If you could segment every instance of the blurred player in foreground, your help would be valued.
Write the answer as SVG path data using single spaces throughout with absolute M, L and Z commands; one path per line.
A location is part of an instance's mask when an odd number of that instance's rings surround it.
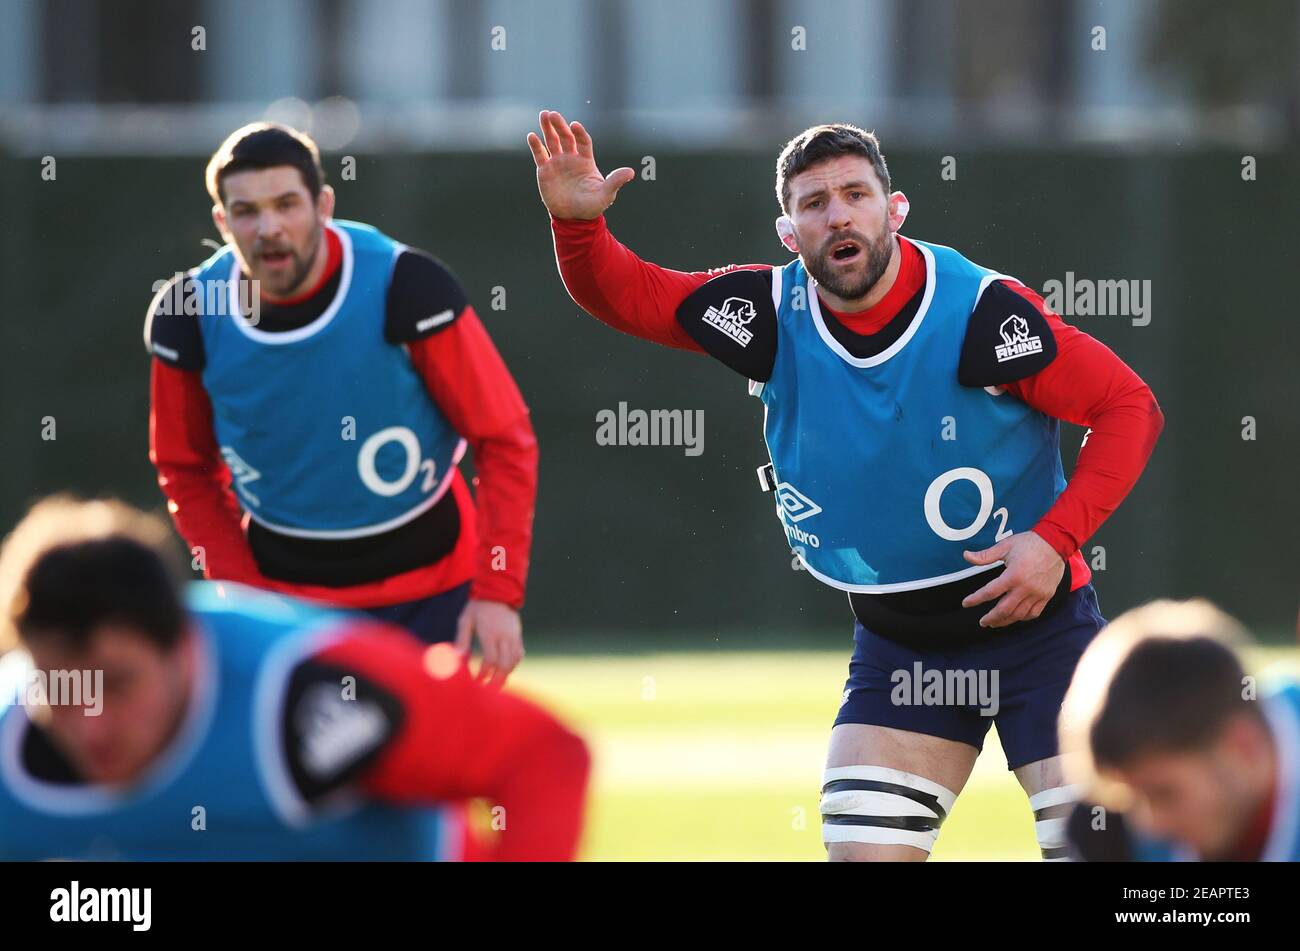
M 1121 615 L 1096 638 L 1081 659 L 1061 712 L 1061 742 L 1067 774 L 1090 802 L 1081 803 L 1069 820 L 1070 847 L 1084 860 L 1300 861 L 1300 683 L 1289 682 L 1259 693 L 1232 648 L 1246 639 L 1240 624 L 1207 602 L 1158 601 Z
M 226 245 L 204 262 L 160 288 L 150 307 L 144 337 L 152 355 L 150 454 L 179 533 L 202 555 L 204 574 L 368 612 L 406 627 L 426 642 L 455 640 L 466 652 L 476 636 L 487 677 L 503 681 L 523 655 L 521 620 L 536 491 L 537 446 L 522 396 L 454 274 L 436 259 L 357 222 L 334 220 L 335 193 L 325 182 L 316 143 L 298 131 L 263 122 L 234 131 L 209 161 L 206 178 L 214 222 Z M 468 444 L 479 476 L 477 501 L 457 466 Z
M 830 743 L 822 798 L 823 836 L 832 860 L 923 860 L 970 773 L 991 722 L 1039 820 L 1071 807 L 1057 756 L 1056 720 L 1074 664 L 1103 621 L 1080 548 L 1136 484 L 1164 421 L 1147 385 L 1104 345 L 1066 324 L 1020 281 L 975 265 L 951 248 L 899 236 L 908 202 L 894 190 L 875 135 L 844 124 L 812 127 L 787 144 L 777 161 L 778 236 L 796 259 L 783 266 L 754 264 L 686 273 L 644 262 L 611 235 L 603 214 L 635 173 L 629 167 L 601 175 L 588 132 L 555 112 L 543 112 L 540 135 L 528 135 L 542 200 L 551 214 L 557 261 L 565 286 L 578 305 L 615 328 L 669 346 L 708 354 L 749 381 L 749 392 L 763 401 L 770 465 L 761 469 L 790 547 L 815 579 L 846 592 L 857 621 L 850 673 Z M 1067 487 L 1059 455 L 1059 419 L 1092 427 Z M 917 670 L 945 692 L 896 689 Z M 1038 839 L 1045 859 L 1063 858 L 1065 841 L 1052 835 Z M 965 687 L 985 683 L 979 703 Z
M 0 697 L 0 860 L 83 859 L 427 860 L 459 858 L 464 829 L 448 828 L 444 812 L 425 808 L 442 800 L 484 796 L 496 804 L 493 827 L 502 831 L 486 857 L 501 860 L 570 860 L 578 844 L 589 766 L 586 744 L 538 706 L 474 680 L 452 644 L 425 645 L 395 626 L 229 583 L 195 582 L 182 594 L 168 569 L 166 525 L 118 503 L 57 498 L 39 503 L 14 530 L 0 554 L 0 599 L 19 644 L 31 658 L 14 651 L 4 658 L 7 688 Z

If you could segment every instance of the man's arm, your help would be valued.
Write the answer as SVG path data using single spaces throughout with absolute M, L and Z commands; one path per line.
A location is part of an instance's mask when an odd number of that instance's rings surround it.
M 676 349 L 713 353 L 688 333 L 676 311 L 686 298 L 711 279 L 738 269 L 771 270 L 767 264 L 732 265 L 705 271 L 683 272 L 646 262 L 613 237 L 603 215 L 621 187 L 635 177 L 631 169 L 617 169 L 605 178 L 596 166 L 591 138 L 579 122 L 567 123 L 558 112 L 542 112 L 540 120 L 543 137 L 530 133 L 528 140 L 536 165 L 539 191 L 551 216 L 556 258 L 562 281 L 573 300 L 588 313 L 615 329 Z
M 413 364 L 439 408 L 469 444 L 478 474 L 476 484 L 479 567 L 470 592 L 472 598 L 502 602 L 518 610 L 523 604 L 529 562 L 537 481 L 538 447 L 527 408 L 517 386 L 473 308 L 468 306 L 447 332 L 409 344 Z
M 1056 342 L 1057 357 L 1042 371 L 1007 386 L 1008 392 L 1047 415 L 1089 428 L 1067 487 L 1033 530 L 1065 557 L 1082 546 L 1119 505 L 1140 478 L 1164 425 L 1164 416 L 1150 387 L 1107 346 L 1052 314 L 1039 294 L 1021 284 L 1007 285 L 1044 315 Z
M 1072 477 L 1055 503 L 1031 531 L 1018 533 L 987 549 L 965 555 L 973 565 L 1005 561 L 1008 569 L 962 602 L 966 607 L 999 599 L 980 624 L 993 628 L 1039 616 L 1059 581 L 1064 564 L 1118 506 L 1139 478 L 1163 426 L 1163 415 L 1149 387 L 1106 346 L 1060 320 L 1034 291 L 1017 282 L 997 281 L 986 290 L 973 313 L 964 343 L 958 379 L 965 385 L 997 387 L 1047 415 L 1093 428 L 1081 449 Z M 1025 338 L 1039 337 L 1043 349 L 999 364 L 994 356 L 1003 322 L 1014 317 L 1024 320 Z
M 213 429 L 211 404 L 200 376 L 205 360 L 196 316 L 168 312 L 167 301 L 175 299 L 174 279 L 157 294 L 150 306 L 145 327 L 145 344 L 152 354 L 150 390 L 149 454 L 178 532 L 192 548 L 201 548 L 205 577 L 265 585 L 241 529 L 241 509 L 230 487 L 231 474 L 220 454 Z
M 265 586 L 242 531 L 240 507 L 230 487 L 230 473 L 219 452 L 211 426 L 211 406 L 198 374 L 170 367 L 155 358 L 151 372 L 150 459 L 157 471 L 158 483 L 167 501 L 168 510 L 178 531 L 192 549 L 201 548 L 205 577 Z
M 614 238 L 603 215 L 594 220 L 551 219 L 557 264 L 564 284 L 572 299 L 588 313 L 617 330 L 670 347 L 702 353 L 706 351 L 686 330 L 676 316 L 678 307 L 688 296 L 712 278 L 737 270 L 770 270 L 770 264 L 731 265 L 706 271 L 684 272 L 662 267 L 644 260 Z
M 319 801 L 346 784 L 377 800 L 404 805 L 483 797 L 502 807 L 503 830 L 491 858 L 500 861 L 562 861 L 574 858 L 581 832 L 590 758 L 584 741 L 539 706 L 516 696 L 478 684 L 450 645 L 424 646 L 402 630 L 362 621 L 296 670 L 290 680 L 285 726 L 291 775 L 308 802 Z M 355 699 L 341 699 L 341 676 L 356 677 Z M 355 720 L 384 726 L 366 731 L 367 741 L 356 741 Z
M 483 655 L 482 676 L 503 680 L 523 657 L 522 632 L 518 611 L 523 603 L 530 553 L 537 481 L 538 449 L 526 405 L 514 380 L 471 305 L 460 282 L 443 263 L 423 252 L 407 250 L 397 258 L 387 297 L 385 333 L 388 341 L 405 347 L 432 400 L 469 445 L 477 469 L 475 519 L 478 536 L 477 566 L 469 603 L 458 624 L 457 645 L 467 651 L 471 637 L 477 634 Z

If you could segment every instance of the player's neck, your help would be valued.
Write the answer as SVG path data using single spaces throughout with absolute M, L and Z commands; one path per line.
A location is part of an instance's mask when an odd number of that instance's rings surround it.
M 863 297 L 855 299 L 845 299 L 831 293 L 823 286 L 819 286 L 818 292 L 827 306 L 836 313 L 852 314 L 869 310 L 885 298 L 894 285 L 900 272 L 902 255 L 897 234 L 891 234 L 890 259 L 881 276 Z

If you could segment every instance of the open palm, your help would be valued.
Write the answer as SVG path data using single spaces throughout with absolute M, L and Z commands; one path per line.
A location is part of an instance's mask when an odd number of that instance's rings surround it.
M 538 185 L 542 200 L 552 216 L 561 219 L 592 219 L 600 216 L 613 202 L 620 188 L 635 177 L 634 170 L 625 166 L 603 177 L 595 163 L 592 138 L 579 122 L 568 123 L 559 112 L 543 110 L 538 117 L 542 135 L 528 133 L 527 141 L 536 163 Z

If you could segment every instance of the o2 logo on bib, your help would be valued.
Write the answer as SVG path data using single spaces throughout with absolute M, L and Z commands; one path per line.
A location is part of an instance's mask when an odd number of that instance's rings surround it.
M 994 494 L 991 478 L 981 470 L 971 467 L 960 467 L 945 472 L 932 482 L 925 493 L 924 502 L 925 517 L 931 529 L 940 537 L 948 541 L 964 541 L 977 535 L 985 526 L 991 516 L 1001 521 L 994 540 L 999 541 L 1013 534 L 1007 527 L 1009 515 L 1004 506 L 994 511 Z M 943 494 L 953 484 L 961 481 L 970 482 L 976 487 L 980 500 L 978 512 L 971 524 L 963 527 L 953 527 L 944 520 L 940 507 Z
M 409 487 L 421 471 L 426 473 L 420 490 L 426 494 L 435 489 L 436 463 L 431 459 L 421 460 L 421 449 L 418 439 L 411 429 L 401 426 L 393 426 L 378 431 L 365 440 L 360 448 L 357 461 L 359 475 L 366 488 L 378 495 L 388 497 L 399 495 Z M 378 472 L 376 463 L 379 452 L 390 443 L 396 443 L 403 449 L 405 461 L 403 471 L 399 477 L 391 480 L 383 478 Z

